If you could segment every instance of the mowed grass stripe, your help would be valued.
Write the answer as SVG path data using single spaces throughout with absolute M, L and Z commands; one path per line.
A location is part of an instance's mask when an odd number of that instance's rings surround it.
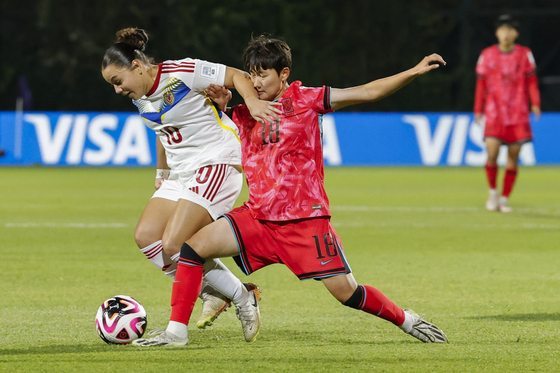
M 557 359 L 560 343 L 559 253 L 560 169 L 553 167 L 520 168 L 519 179 L 511 198 L 512 214 L 489 213 L 483 209 L 487 191 L 482 168 L 326 168 L 325 177 L 333 212 L 333 220 L 358 283 L 374 285 L 402 307 L 411 308 L 445 329 L 451 344 L 436 346 L 419 343 L 387 322 L 341 305 L 316 281 L 300 281 L 281 265 L 267 267 L 246 278 L 229 258 L 223 262 L 243 280 L 257 283 L 263 291 L 261 306 L 263 325 L 258 340 L 250 344 L 245 342 L 233 308 L 221 315 L 214 325 L 203 332 L 191 326 L 189 347 L 151 350 L 104 344 L 94 331 L 93 318 L 101 302 L 117 293 L 135 296 L 147 309 L 150 329 L 165 327 L 169 316 L 171 281 L 146 260 L 134 243 L 134 226 L 153 192 L 153 169 L 86 168 L 0 168 L 0 286 L 2 297 L 0 304 L 0 372 L 113 372 L 117 366 L 133 372 L 219 371 L 228 372 L 374 372 L 505 372 L 516 371 L 559 372 Z M 197 302 L 192 318 L 197 319 L 201 309 Z M 247 197 L 245 189 L 238 201 L 239 206 Z

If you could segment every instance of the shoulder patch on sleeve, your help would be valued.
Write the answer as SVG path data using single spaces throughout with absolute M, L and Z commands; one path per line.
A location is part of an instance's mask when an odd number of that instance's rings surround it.
M 200 74 L 201 76 L 207 78 L 215 80 L 217 77 L 217 70 L 216 66 L 209 64 L 204 63 L 201 65 Z

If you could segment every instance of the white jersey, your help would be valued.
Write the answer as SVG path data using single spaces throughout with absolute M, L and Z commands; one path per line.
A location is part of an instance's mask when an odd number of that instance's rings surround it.
M 195 59 L 186 58 L 182 60 L 162 62 L 159 66 L 159 71 L 152 89 L 143 97 L 133 102 L 137 107 L 147 126 L 155 131 L 165 149 L 168 165 L 181 181 L 188 181 L 200 167 L 217 164 L 241 165 L 241 150 L 237 127 L 228 117 L 214 106 L 210 99 L 206 98 L 203 92 L 209 84 L 224 85 L 226 66 Z

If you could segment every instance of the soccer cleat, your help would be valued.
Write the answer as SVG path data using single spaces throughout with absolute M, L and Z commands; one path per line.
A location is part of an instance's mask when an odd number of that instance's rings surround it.
M 197 323 L 197 327 L 200 329 L 204 329 L 208 326 L 211 326 L 215 320 L 222 312 L 226 311 L 231 305 L 231 300 L 222 294 L 211 287 L 210 286 L 206 286 L 203 293 L 201 293 L 202 303 L 203 308 L 202 313 Z
M 501 196 L 499 200 L 499 211 L 505 213 L 509 213 L 513 211 L 512 207 L 508 206 L 508 197 L 502 196 Z
M 177 346 L 183 346 L 188 345 L 189 341 L 188 336 L 184 339 L 182 339 L 171 333 L 160 329 L 149 331 L 148 335 L 156 335 L 151 338 L 143 338 L 137 339 L 132 342 L 133 345 L 145 347 L 154 347 Z
M 489 211 L 497 211 L 499 207 L 498 194 L 497 190 L 493 189 L 489 190 L 489 194 L 488 198 L 486 202 L 486 209 Z
M 428 322 L 414 312 L 414 311 L 405 309 L 404 312 L 413 317 L 414 321 L 411 330 L 407 333 L 409 334 L 425 343 L 448 343 L 448 339 L 442 330 L 433 324 Z
M 244 304 L 238 305 L 236 303 L 236 313 L 238 318 L 241 322 L 245 339 L 248 343 L 254 341 L 259 333 L 261 322 L 260 311 L 258 303 L 261 299 L 260 294 L 260 288 L 254 284 L 245 284 L 246 287 L 250 294 L 247 300 Z

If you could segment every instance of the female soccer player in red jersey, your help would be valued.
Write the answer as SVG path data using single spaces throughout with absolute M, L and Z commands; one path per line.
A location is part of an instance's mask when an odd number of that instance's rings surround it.
M 243 165 L 249 188 L 249 199 L 245 204 L 202 229 L 183 245 L 172 295 L 172 312 L 168 328 L 156 337 L 136 340 L 134 344 L 142 346 L 168 346 L 189 344 L 187 325 L 201 285 L 203 265 L 210 258 L 232 256 L 246 275 L 273 263 L 284 263 L 300 280 L 313 279 L 321 280 L 331 294 L 344 305 L 370 313 L 397 325 L 405 332 L 425 342 L 438 343 L 447 342 L 446 336 L 440 329 L 409 310 L 401 309 L 374 287 L 358 284 L 347 261 L 340 239 L 330 221 L 329 201 L 325 191 L 322 149 L 322 115 L 352 104 L 378 100 L 393 93 L 417 77 L 446 64 L 440 55 L 434 54 L 426 57 L 415 67 L 393 76 L 348 89 L 306 88 L 298 81 L 288 84 L 291 67 L 291 50 L 285 42 L 264 37 L 251 40 L 243 56 L 246 70 L 250 72 L 255 90 L 261 100 L 280 102 L 282 111 L 279 120 L 254 120 L 245 104 L 233 108 L 232 118 L 239 128 L 242 143 Z
M 499 44 L 484 49 L 479 58 L 476 68 L 477 79 L 474 110 L 476 121 L 480 124 L 484 110 L 485 122 L 484 136 L 487 148 L 488 156 L 485 168 L 490 189 L 486 207 L 490 211 L 512 212 L 512 208 L 507 203 L 517 176 L 518 158 L 522 144 L 532 141 L 532 134 L 529 117 L 529 97 L 531 101 L 531 109 L 537 120 L 540 116 L 540 97 L 536 73 L 536 64 L 530 49 L 514 43 L 518 36 L 518 22 L 508 15 L 504 15 L 499 17 L 496 23 L 496 36 Z M 496 183 L 498 169 L 497 160 L 501 144 L 508 145 L 508 155 L 503 184 L 502 194 L 499 198 Z
M 102 75 L 114 88 L 116 93 L 130 98 L 137 107 L 146 125 L 155 131 L 158 136 L 158 171 L 156 175 L 156 191 L 142 213 L 135 231 L 135 240 L 144 255 L 161 270 L 174 279 L 181 245 L 201 228 L 232 209 L 242 187 L 243 179 L 241 171 L 241 148 L 236 126 L 228 117 L 217 111 L 210 99 L 205 96 L 204 89 L 210 84 L 218 84 L 236 88 L 250 107 L 254 116 L 263 119 L 280 111 L 271 103 L 259 100 L 247 74 L 242 71 L 219 64 L 188 58 L 155 63 L 143 52 L 149 39 L 144 29 L 128 28 L 117 32 L 117 40 L 105 53 L 102 64 Z M 255 336 L 249 329 L 256 329 L 260 323 L 258 306 L 253 306 L 253 298 L 258 296 L 258 288 L 244 286 L 219 260 L 209 260 L 204 269 L 206 282 L 231 299 L 241 314 L 247 316 L 241 320 L 246 339 L 251 340 Z M 209 290 L 202 293 L 203 303 L 203 315 L 198 323 L 198 327 L 206 327 L 228 304 L 226 299 L 218 293 Z

